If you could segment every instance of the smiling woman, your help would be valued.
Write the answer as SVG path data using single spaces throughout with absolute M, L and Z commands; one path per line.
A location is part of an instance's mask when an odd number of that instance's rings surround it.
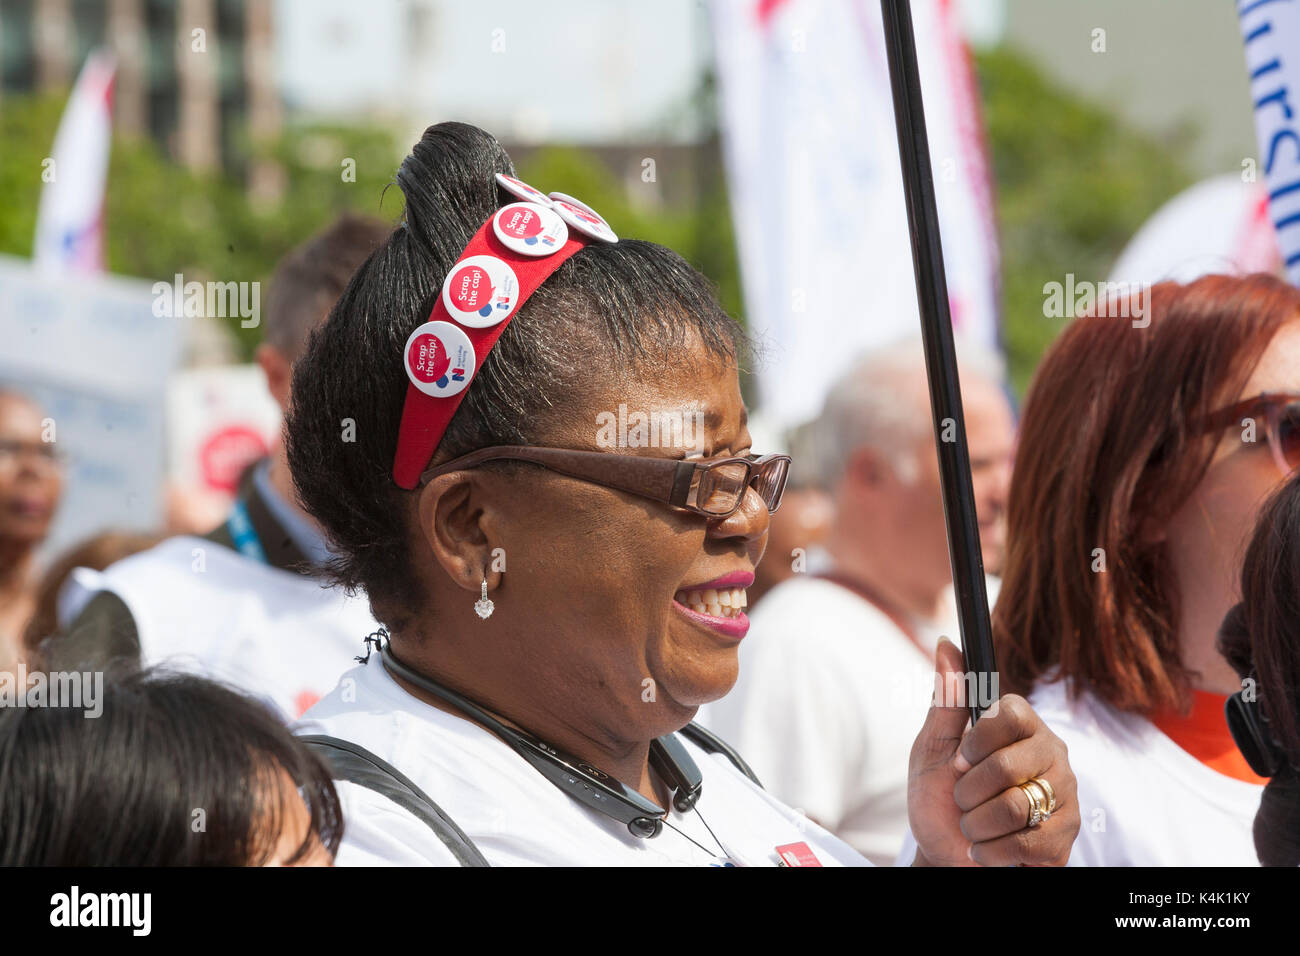
M 689 724 L 698 706 L 726 694 L 737 677 L 737 646 L 747 630 L 746 593 L 784 487 L 787 457 L 753 453 L 737 375 L 746 354 L 744 333 L 719 307 L 706 280 L 673 252 L 651 243 L 617 239 L 598 214 L 569 196 L 542 193 L 514 179 L 510 160 L 491 135 L 449 122 L 428 129 L 396 176 L 407 202 L 403 227 L 361 268 L 296 367 L 287 435 L 290 464 L 302 501 L 334 540 L 338 582 L 366 591 L 390 638 L 305 717 L 303 731 L 334 757 L 348 828 L 339 863 L 709 864 L 816 865 L 866 862 L 839 840 L 765 793 L 726 745 Z M 1063 861 L 1077 828 L 1071 775 L 1058 742 L 1019 700 L 968 734 L 960 757 L 961 706 L 936 708 L 918 743 L 919 862 L 970 862 L 966 825 L 987 862 Z M 703 430 L 688 442 L 608 446 L 593 423 L 623 407 L 641 410 L 699 409 Z M 1031 809 L 1019 784 L 1049 775 L 1059 804 L 1055 817 L 1025 833 Z M 510 232 L 519 198 L 531 202 L 542 245 Z M 355 422 L 355 441 L 340 439 L 347 421 Z

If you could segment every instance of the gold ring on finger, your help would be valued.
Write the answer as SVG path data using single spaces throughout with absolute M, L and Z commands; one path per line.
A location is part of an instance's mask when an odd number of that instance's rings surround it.
M 1046 819 L 1058 808 L 1058 804 L 1054 789 L 1049 782 L 1043 777 L 1034 777 L 1030 782 L 1036 784 L 1045 794 L 1047 807 L 1043 818 Z
M 1043 811 L 1046 805 L 1044 792 L 1032 780 L 1017 786 L 1024 793 L 1029 801 L 1029 810 L 1026 824 L 1026 828 L 1037 828 L 1044 818 Z

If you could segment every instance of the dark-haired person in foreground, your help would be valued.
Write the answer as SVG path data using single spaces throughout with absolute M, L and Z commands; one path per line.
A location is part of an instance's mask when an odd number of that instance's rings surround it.
M 107 676 L 93 718 L 76 707 L 0 707 L 0 866 L 330 866 L 344 826 L 337 797 L 326 768 L 262 704 L 211 681 L 190 675 L 138 671 Z
M 62 633 L 48 642 L 43 654 L 54 668 L 71 668 L 120 657 L 149 664 L 165 662 L 227 682 L 260 697 L 289 720 L 298 716 L 333 686 L 338 670 L 360 651 L 362 638 L 375 627 L 364 598 L 321 589 L 320 568 L 331 557 L 319 527 L 296 503 L 282 442 L 271 454 L 245 471 L 230 518 L 206 537 L 176 536 L 99 572 L 75 570 L 58 603 L 67 610 Z M 256 352 L 271 394 L 283 410 L 290 404 L 291 368 L 312 329 L 323 321 L 354 271 L 392 230 L 373 218 L 345 215 L 282 259 L 271 278 L 264 324 L 265 339 Z M 346 441 L 347 424 L 340 421 L 336 440 Z
M 719 308 L 705 279 L 673 252 L 649 242 L 618 240 L 589 208 L 514 180 L 511 160 L 490 134 L 447 122 L 428 129 L 396 175 L 405 197 L 405 223 L 358 273 L 296 367 L 287 433 L 290 463 L 301 498 L 337 544 L 341 582 L 365 588 L 390 637 L 308 714 L 299 730 L 333 757 L 348 826 L 340 864 L 862 865 L 860 854 L 763 790 L 725 744 L 689 725 L 698 707 L 725 694 L 735 681 L 748 587 L 781 496 L 788 458 L 754 454 L 737 379 L 744 346 L 740 327 Z M 1077 830 L 1073 779 L 1061 744 L 1022 699 L 1007 697 L 963 739 L 968 713 L 961 707 L 934 707 L 913 749 L 910 805 L 923 865 L 1064 863 Z M 629 420 L 699 413 L 699 434 L 665 427 L 615 442 L 606 426 L 623 405 Z M 938 667 L 948 678 L 962 667 L 957 649 L 944 644 Z M 336 422 L 349 415 L 357 420 L 357 443 L 339 443 Z
M 1300 866 L 1300 632 L 1296 625 L 1300 618 L 1300 475 L 1295 476 L 1279 490 L 1262 510 L 1242 566 L 1241 601 L 1226 615 L 1219 637 L 1219 648 L 1242 680 L 1242 689 L 1229 707 L 1243 714 L 1233 732 L 1242 751 L 1260 775 L 1268 777 L 1253 824 L 1254 844 L 1260 863 L 1267 866 Z M 1242 724 L 1253 724 L 1253 734 Z

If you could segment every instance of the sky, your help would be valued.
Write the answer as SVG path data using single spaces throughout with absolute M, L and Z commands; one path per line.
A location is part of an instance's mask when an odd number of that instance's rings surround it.
M 493 130 L 504 139 L 516 142 L 606 143 L 645 140 L 689 143 L 701 134 L 692 102 L 712 49 L 704 0 L 564 0 L 560 3 L 531 0 L 276 0 L 277 63 L 282 93 L 291 109 L 311 114 L 353 117 L 361 115 L 408 122 L 417 131 L 432 122 L 458 118 Z M 989 42 L 1001 34 L 1005 0 L 960 0 L 964 20 L 974 41 Z

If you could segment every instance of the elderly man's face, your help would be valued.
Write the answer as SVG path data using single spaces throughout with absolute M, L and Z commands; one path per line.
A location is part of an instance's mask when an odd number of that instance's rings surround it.
M 991 384 L 980 380 L 974 380 L 968 385 L 963 382 L 963 401 L 973 484 L 985 570 L 998 575 L 1002 568 L 1006 544 L 1006 512 L 1015 439 L 1014 422 L 1009 404 L 1003 392 Z
M 885 512 L 892 516 L 875 546 L 888 548 L 911 567 L 907 577 L 925 589 L 947 582 L 950 572 L 940 475 L 932 431 L 928 431 L 912 445 L 915 478 L 893 475 L 885 486 Z M 987 573 L 997 574 L 1001 570 L 1006 542 L 1005 517 L 1014 445 L 1014 423 L 1008 401 L 997 386 L 973 377 L 962 383 L 965 424 L 984 565 Z

